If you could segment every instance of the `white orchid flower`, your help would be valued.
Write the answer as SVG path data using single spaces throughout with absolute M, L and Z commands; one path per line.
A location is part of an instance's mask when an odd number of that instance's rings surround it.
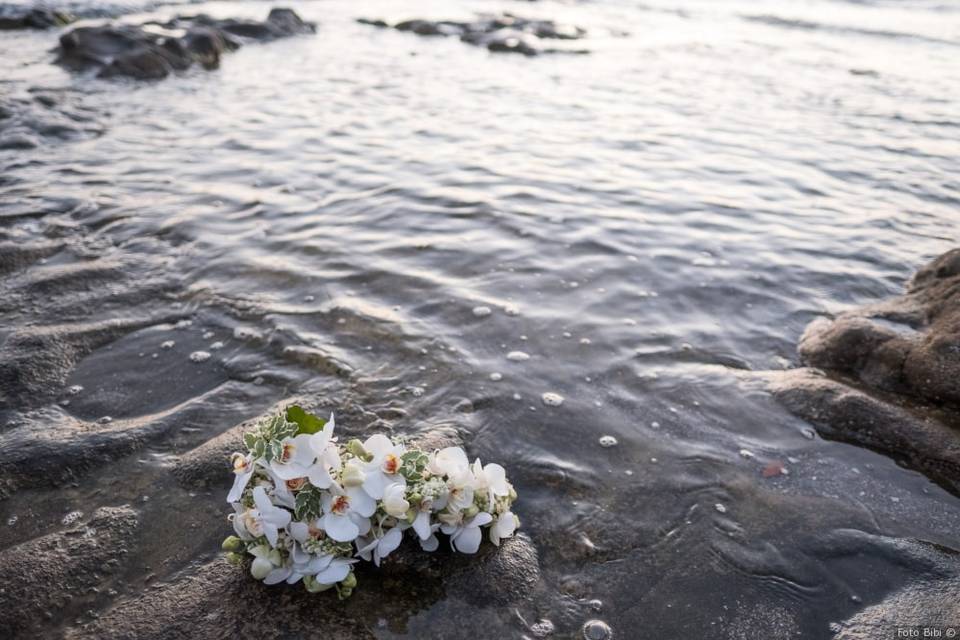
M 378 500 L 383 498 L 385 488 L 391 484 L 397 484 L 406 485 L 406 480 L 399 472 L 402 462 L 402 456 L 405 450 L 402 445 L 396 445 L 388 438 L 382 434 L 375 434 L 367 439 L 363 444 L 364 449 L 372 456 L 372 460 L 366 464 L 364 469 L 366 476 L 362 487 L 370 497 Z
M 505 469 L 499 464 L 492 463 L 485 466 L 481 464 L 480 458 L 477 458 L 474 463 L 472 469 L 475 480 L 475 490 L 487 492 L 489 501 L 488 504 L 492 506 L 496 497 L 509 495 L 509 483 L 507 482 Z
M 322 501 L 324 515 L 322 519 L 322 527 L 333 540 L 340 542 L 351 542 L 359 535 L 365 535 L 370 529 L 370 518 L 376 510 L 376 502 L 361 487 L 347 487 L 342 495 L 324 494 Z
M 405 499 L 406 488 L 404 484 L 394 483 L 387 486 L 384 491 L 383 498 L 383 507 L 387 514 L 398 519 L 404 519 L 410 507 L 410 503 Z
M 499 546 L 501 540 L 511 537 L 520 523 L 518 519 L 512 512 L 508 511 L 499 515 L 495 522 L 494 521 L 489 530 L 489 538 L 494 545 Z
M 434 452 L 428 464 L 428 471 L 435 475 L 445 476 L 458 475 L 465 469 L 469 467 L 469 461 L 463 449 L 459 447 L 448 447 Z
M 473 554 L 477 552 L 482 538 L 480 527 L 492 522 L 492 516 L 485 512 L 481 512 L 459 524 L 450 524 L 446 523 L 441 526 L 441 531 L 449 535 L 452 548 L 460 553 Z
M 279 568 L 282 563 L 282 559 L 279 551 L 271 546 L 265 545 L 258 545 L 248 550 L 250 554 L 254 556 L 250 570 L 252 576 L 258 580 L 265 580 L 268 576 Z M 272 582 L 268 584 L 273 584 L 276 582 Z
M 333 434 L 335 426 L 335 416 L 331 413 L 330 419 L 326 423 L 321 431 L 308 436 L 311 449 L 317 461 L 309 467 L 306 475 L 312 484 L 319 488 L 328 488 L 335 483 L 329 469 L 340 470 L 342 465 L 335 438 Z
M 316 455 L 310 445 L 312 435 L 307 434 L 302 434 L 289 438 L 284 438 L 281 442 L 281 456 L 270 461 L 269 468 L 276 476 L 284 480 L 307 477 L 309 469 L 313 466 Z
M 273 486 L 270 490 L 274 503 L 284 506 L 292 510 L 295 508 L 295 497 L 291 491 L 298 490 L 306 484 L 307 478 L 297 478 L 286 480 L 280 478 L 268 467 L 267 472 L 273 482 Z
M 290 522 L 291 516 L 287 510 L 273 506 L 263 486 L 256 486 L 253 491 L 253 495 L 256 508 L 249 508 L 237 513 L 234 519 L 234 525 L 239 534 L 241 527 L 253 538 L 265 536 L 272 546 L 277 546 L 279 529 L 286 526 Z
M 393 527 L 385 534 L 380 537 L 375 537 L 371 540 L 364 538 L 358 538 L 356 542 L 358 551 L 357 555 L 367 561 L 371 561 L 371 555 L 375 565 L 379 567 L 382 559 L 385 558 L 398 547 L 402 541 L 402 531 L 400 527 Z
M 233 470 L 235 474 L 234 484 L 227 497 L 227 502 L 231 503 L 239 501 L 247 485 L 255 470 L 255 462 L 250 454 L 234 453 L 232 457 Z

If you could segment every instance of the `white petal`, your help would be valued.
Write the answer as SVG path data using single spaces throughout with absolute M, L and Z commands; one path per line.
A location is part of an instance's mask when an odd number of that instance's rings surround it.
M 244 490 L 253 474 L 253 465 L 251 465 L 251 470 L 245 473 L 237 474 L 236 475 L 233 486 L 227 498 L 227 503 L 237 502 L 241 497 Z
M 402 533 L 398 528 L 394 528 L 384 535 L 380 542 L 379 549 L 381 558 L 385 558 L 392 552 L 398 548 L 402 541 Z
M 349 517 L 358 527 L 359 535 L 364 535 L 368 534 L 371 528 L 371 522 L 369 518 L 361 516 L 355 513 L 350 513 Z
M 366 477 L 362 485 L 364 490 L 370 497 L 378 500 L 383 498 L 384 491 L 388 480 L 380 470 L 378 464 L 372 463 L 366 469 Z
M 277 543 L 278 537 L 278 528 L 271 523 L 263 521 L 262 524 L 263 532 L 270 544 L 275 547 Z
M 324 463 L 321 462 L 308 467 L 306 476 L 312 485 L 318 488 L 324 489 L 330 487 L 333 481 Z
M 305 542 L 309 534 L 309 526 L 307 523 L 299 522 L 291 522 L 288 526 L 288 530 L 294 539 L 299 542 Z
M 292 572 L 292 569 L 288 567 L 275 568 L 267 574 L 263 581 L 266 585 L 272 585 L 286 580 Z
M 345 490 L 350 501 L 350 507 L 351 511 L 355 512 L 362 516 L 367 517 L 371 516 L 375 512 L 377 507 L 376 502 L 365 490 L 358 487 L 350 487 Z
M 387 453 L 391 452 L 394 446 L 388 437 L 382 434 L 374 434 L 367 439 L 363 444 L 364 448 L 376 458 L 380 458 Z
M 471 520 L 468 526 L 473 527 L 478 527 L 486 525 L 492 522 L 493 518 L 491 514 L 486 512 L 481 512 L 474 516 Z
M 332 562 L 330 566 L 316 575 L 317 582 L 324 584 L 332 584 L 343 580 L 348 574 L 350 570 L 350 562 L 338 559 Z
M 258 510 L 262 512 L 274 508 L 263 486 L 256 486 L 253 491 L 253 498 Z
M 430 513 L 425 511 L 420 511 L 414 521 L 412 526 L 420 539 L 425 540 L 429 538 L 431 534 L 430 519 Z
M 502 496 L 509 494 L 509 488 L 506 479 L 506 473 L 504 468 L 498 464 L 492 463 L 484 466 L 484 472 L 489 486 L 495 495 Z
M 328 513 L 324 518 L 324 528 L 330 537 L 339 542 L 349 542 L 355 539 L 359 533 L 359 528 L 350 518 L 332 513 Z
M 482 537 L 480 529 L 476 527 L 467 527 L 462 529 L 459 535 L 451 539 L 455 544 L 455 549 L 460 552 L 466 554 L 472 554 L 476 553 L 479 547 Z
M 294 447 L 293 454 L 290 462 L 306 468 L 311 465 L 317 456 L 311 445 L 313 435 L 309 434 L 300 434 L 288 441 Z
M 270 469 L 275 475 L 283 480 L 289 480 L 306 476 L 306 467 L 295 462 L 281 463 L 275 460 L 270 462 Z

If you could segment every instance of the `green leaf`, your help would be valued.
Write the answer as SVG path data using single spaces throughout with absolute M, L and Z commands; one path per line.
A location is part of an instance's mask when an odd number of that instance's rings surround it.
M 313 434 L 322 430 L 326 423 L 326 420 L 306 412 L 301 406 L 293 405 L 286 409 L 286 420 L 297 425 L 296 435 L 305 434 Z
M 249 451 L 253 451 L 256 445 L 257 440 L 258 440 L 255 434 L 251 432 L 247 432 L 243 437 L 244 443 Z
M 295 500 L 295 518 L 299 521 L 311 520 L 320 517 L 322 510 L 321 502 L 322 496 L 322 491 L 311 485 L 300 490 L 297 494 Z
M 280 460 L 283 455 L 283 444 L 278 440 L 274 440 L 269 443 L 269 447 L 267 449 L 267 454 L 266 458 L 268 462 L 271 460 Z
M 257 438 L 251 454 L 256 458 L 263 458 L 266 453 L 266 443 L 264 440 Z

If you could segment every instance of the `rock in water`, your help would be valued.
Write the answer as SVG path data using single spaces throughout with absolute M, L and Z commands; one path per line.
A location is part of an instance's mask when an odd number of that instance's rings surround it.
M 230 19 L 215 19 L 206 15 L 180 16 L 166 23 L 147 23 L 143 25 L 107 25 L 92 27 L 80 27 L 65 34 L 60 38 L 57 62 L 68 69 L 79 71 L 96 69 L 100 77 L 129 77 L 137 79 L 163 79 L 173 72 L 186 70 L 196 62 L 207 69 L 217 68 L 221 54 L 239 47 L 244 38 L 263 42 L 299 34 L 315 33 L 315 25 L 305 22 L 291 9 L 274 8 L 264 22 Z
M 526 19 L 507 13 L 496 16 L 482 16 L 472 21 L 462 21 L 413 19 L 399 22 L 393 25 L 394 29 L 424 36 L 454 36 L 469 44 L 486 48 L 490 51 L 519 53 L 528 56 L 554 52 L 585 53 L 581 50 L 569 50 L 543 47 L 543 40 L 575 40 L 586 36 L 586 31 L 579 27 L 561 24 L 548 20 Z M 362 18 L 357 22 L 381 28 L 390 27 L 385 21 Z
M 804 364 L 821 370 L 808 369 L 772 375 L 772 391 L 790 410 L 816 425 L 825 436 L 866 446 L 905 460 L 960 493 L 960 249 L 953 249 L 922 268 L 910 282 L 905 293 L 897 298 L 845 312 L 832 320 L 819 319 L 810 324 L 801 339 L 798 351 Z
M 75 19 L 68 14 L 43 7 L 35 7 L 21 13 L 13 13 L 5 15 L 0 15 L 0 30 L 8 30 L 31 29 L 43 30 L 68 24 Z

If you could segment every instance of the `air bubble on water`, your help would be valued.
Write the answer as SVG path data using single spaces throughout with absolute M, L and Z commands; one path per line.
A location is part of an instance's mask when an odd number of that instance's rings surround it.
M 161 346 L 162 349 L 170 349 L 175 345 L 175 341 L 171 340 L 167 340 L 162 343 Z
M 233 332 L 234 338 L 247 341 L 261 338 L 261 334 L 255 329 L 247 327 L 236 327 Z
M 223 348 L 225 344 L 221 341 L 216 341 L 218 342 L 211 343 L 208 348 L 211 350 L 218 350 Z
M 498 381 L 502 380 L 502 374 L 498 372 L 494 372 L 489 375 L 490 380 L 494 381 Z
M 544 638 L 554 633 L 555 627 L 551 621 L 547 619 L 543 619 L 531 625 L 530 630 L 533 635 L 538 638 Z
M 530 359 L 530 355 L 522 351 L 511 351 L 506 356 L 508 360 L 519 362 L 526 361 Z
M 73 385 L 69 387 L 67 391 L 71 395 L 77 395 L 83 391 L 83 386 L 78 384 L 79 385 Z
M 599 438 L 599 444 L 603 447 L 608 448 L 616 446 L 618 444 L 618 440 L 614 436 L 610 435 L 604 435 Z
M 189 356 L 190 361 L 197 363 L 201 363 L 207 361 L 211 356 L 210 352 L 202 351 L 193 351 Z
M 610 640 L 614 635 L 608 624 L 601 620 L 589 620 L 584 625 L 582 629 L 582 633 L 584 640 Z
M 727 508 L 721 503 L 716 503 L 715 506 L 715 510 L 720 513 L 723 514 L 727 512 Z
M 542 401 L 545 405 L 550 406 L 556 407 L 562 405 L 564 401 L 564 397 L 558 393 L 552 392 L 546 392 L 542 394 Z
M 83 512 L 79 511 L 73 511 L 66 514 L 62 519 L 62 524 L 68 526 L 73 524 L 79 520 L 83 516 Z
M 491 315 L 492 311 L 490 307 L 484 306 L 477 306 L 472 309 L 473 314 L 477 317 L 485 317 Z

